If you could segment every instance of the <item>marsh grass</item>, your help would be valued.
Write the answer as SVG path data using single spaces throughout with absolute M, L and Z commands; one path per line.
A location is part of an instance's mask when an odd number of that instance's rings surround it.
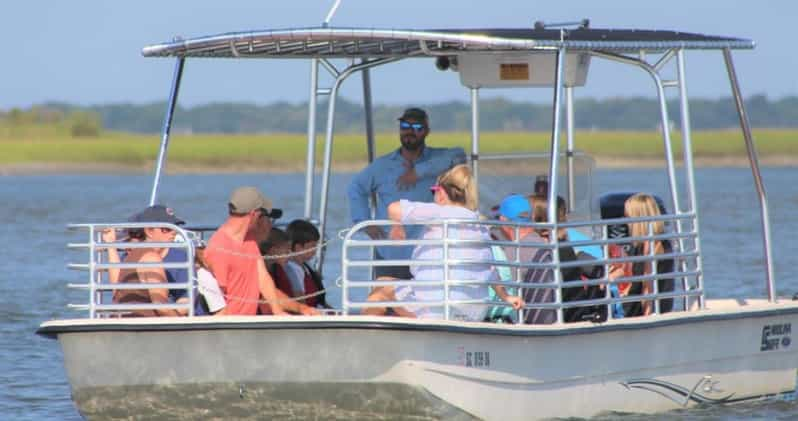
M 102 131 L 97 137 L 72 137 L 67 129 L 60 127 L 0 127 L 0 164 L 114 164 L 128 166 L 150 166 L 156 158 L 161 136 Z M 232 166 L 261 166 L 268 168 L 302 168 L 306 158 L 305 136 L 300 134 L 275 134 L 256 135 L 222 135 L 218 134 L 174 135 L 170 142 L 168 162 L 185 166 L 228 168 Z M 599 158 L 629 159 L 662 157 L 663 143 L 659 134 L 653 131 L 643 132 L 626 131 L 606 132 L 579 131 L 575 136 L 577 148 Z M 548 132 L 491 132 L 481 134 L 480 153 L 502 153 L 518 151 L 548 152 L 550 140 Z M 745 147 L 741 132 L 733 130 L 693 132 L 692 142 L 695 158 L 745 157 Z M 798 130 L 761 129 L 754 133 L 758 153 L 762 156 L 795 156 L 798 149 Z M 333 159 L 336 164 L 356 164 L 366 161 L 365 135 L 342 134 L 335 137 Z M 470 151 L 470 134 L 465 132 L 433 133 L 428 137 L 428 144 L 434 146 L 460 146 Z M 396 148 L 399 142 L 395 133 L 377 134 L 377 154 L 384 154 Z M 321 162 L 323 155 L 323 137 L 318 135 L 316 159 Z M 674 152 L 681 153 L 679 132 L 673 134 Z

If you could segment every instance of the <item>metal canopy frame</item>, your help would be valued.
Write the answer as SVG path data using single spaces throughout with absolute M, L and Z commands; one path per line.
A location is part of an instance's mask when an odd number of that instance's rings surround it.
M 599 50 L 617 52 L 636 52 L 642 50 L 654 52 L 676 49 L 749 49 L 754 47 L 752 40 L 670 31 L 658 31 L 582 28 L 566 30 L 562 29 L 439 29 L 425 30 L 374 28 L 332 27 L 317 27 L 235 32 L 168 42 L 145 47 L 141 53 L 146 57 L 260 58 L 350 58 L 405 57 L 419 55 L 454 54 L 468 52 L 528 52 L 534 50 L 548 51 L 564 48 L 574 52 Z
M 337 94 L 342 83 L 354 73 L 362 72 L 369 161 L 374 160 L 374 146 L 369 69 L 411 57 L 434 57 L 445 55 L 500 53 L 531 54 L 545 52 L 556 55 L 549 179 L 550 183 L 548 216 L 550 221 L 556 221 L 563 89 L 565 90 L 567 143 L 566 151 L 569 203 L 573 203 L 573 159 L 574 145 L 573 88 L 564 85 L 565 52 L 583 52 L 595 57 L 641 68 L 653 78 L 660 106 L 661 130 L 666 153 L 666 168 L 673 211 L 676 215 L 693 215 L 697 232 L 699 222 L 696 197 L 685 73 L 684 51 L 691 49 L 722 50 L 746 145 L 749 159 L 759 199 L 763 234 L 768 300 L 776 302 L 776 293 L 767 198 L 760 172 L 752 135 L 731 57 L 731 49 L 752 49 L 755 44 L 751 40 L 708 36 L 667 31 L 599 30 L 594 29 L 558 30 L 445 30 L 425 31 L 326 27 L 339 2 L 335 3 L 322 28 L 313 28 L 230 33 L 186 40 L 176 39 L 172 42 L 144 47 L 142 54 L 147 57 L 177 57 L 162 134 L 150 204 L 157 203 L 158 188 L 167 153 L 171 126 L 186 57 L 249 58 L 309 58 L 311 66 L 307 156 L 305 218 L 312 219 L 315 160 L 316 108 L 318 96 L 329 96 L 318 220 L 323 243 L 325 235 L 334 132 L 334 117 Z M 679 200 L 664 88 L 678 88 L 680 107 L 685 176 L 688 202 L 684 208 Z M 478 174 L 479 148 L 479 88 L 471 88 L 472 124 L 471 161 L 474 172 Z M 675 57 L 677 80 L 663 80 L 659 71 Z M 318 79 L 319 64 L 335 78 L 330 88 L 319 88 Z M 703 291 L 702 259 L 699 252 L 695 265 L 699 273 L 698 288 Z M 346 58 L 352 61 L 340 71 L 329 59 Z M 320 270 L 324 261 L 324 248 L 319 248 L 317 265 Z M 662 54 L 658 61 L 652 64 L 646 60 L 647 54 Z M 705 307 L 702 293 L 699 297 L 699 307 Z M 678 222 L 676 230 L 681 233 L 685 228 Z M 553 261 L 560 261 L 556 247 Z M 558 310 L 558 319 L 562 320 L 562 310 Z M 559 283 L 559 271 L 555 271 L 555 277 Z M 696 249 L 701 249 L 696 237 Z

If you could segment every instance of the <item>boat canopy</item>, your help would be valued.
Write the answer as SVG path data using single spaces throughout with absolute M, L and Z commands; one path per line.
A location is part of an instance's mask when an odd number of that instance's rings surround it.
M 177 38 L 172 41 L 145 47 L 141 53 L 146 57 L 265 58 L 346 58 L 361 57 L 378 58 L 385 57 L 436 56 L 469 52 L 520 52 L 554 50 L 564 48 L 570 51 L 602 51 L 618 53 L 643 51 L 660 52 L 672 49 L 753 49 L 755 42 L 747 39 L 706 35 L 674 31 L 622 29 L 603 29 L 583 27 L 572 29 L 436 29 L 427 30 L 328 27 L 309 27 L 292 29 L 233 32 L 188 39 Z

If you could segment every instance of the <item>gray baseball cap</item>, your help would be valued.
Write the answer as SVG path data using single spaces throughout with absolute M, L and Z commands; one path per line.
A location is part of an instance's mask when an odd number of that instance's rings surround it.
M 263 195 L 256 187 L 250 186 L 242 186 L 233 191 L 229 199 L 230 211 L 237 214 L 246 214 L 254 210 L 263 209 L 267 215 L 276 218 L 282 215 L 281 209 L 273 209 L 272 201 Z

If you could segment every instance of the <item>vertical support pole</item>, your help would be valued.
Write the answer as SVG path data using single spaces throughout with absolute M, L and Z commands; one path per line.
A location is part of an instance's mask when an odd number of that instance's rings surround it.
M 373 120 L 373 112 L 371 87 L 370 78 L 370 70 L 366 68 L 361 71 L 363 87 L 364 111 L 367 146 L 367 152 L 368 162 L 371 163 L 374 161 L 376 152 L 375 147 L 375 136 Z M 366 63 L 364 59 L 362 63 Z
M 572 213 L 575 209 L 575 185 L 574 162 L 574 115 L 573 92 L 573 87 L 565 86 L 566 102 L 566 120 L 567 142 L 566 158 L 567 160 L 567 183 L 568 211 Z
M 662 129 L 662 133 L 666 158 L 666 163 L 668 176 L 669 186 L 674 214 L 681 214 L 681 208 L 679 203 L 675 170 L 669 124 L 669 118 L 667 108 L 667 102 L 662 80 L 656 72 L 652 72 L 657 90 L 658 99 L 660 108 L 660 114 Z
M 472 171 L 477 187 L 479 186 L 479 88 L 477 87 L 470 88 L 471 98 L 471 116 L 472 122 L 471 145 L 471 157 Z M 477 196 L 476 200 L 478 206 L 479 204 L 479 193 L 477 189 Z
M 764 246 L 765 258 L 765 263 L 768 298 L 770 302 L 775 303 L 776 299 L 775 279 L 773 269 L 771 233 L 767 196 L 760 172 L 757 155 L 747 115 L 740 90 L 736 72 L 733 63 L 730 49 L 725 48 L 723 52 L 729 78 L 736 107 L 738 112 L 740 123 L 743 133 L 749 160 L 757 191 L 760 207 Z
M 366 68 L 361 71 L 363 90 L 364 112 L 366 133 L 367 153 L 368 163 L 371 164 L 374 160 L 376 155 L 372 100 L 370 77 L 370 70 Z M 375 219 L 376 215 L 376 209 L 377 205 L 375 192 L 371 192 L 370 197 L 370 212 L 371 219 Z M 376 260 L 376 248 L 370 245 L 369 252 L 372 260 Z M 374 266 L 369 266 L 370 280 L 375 278 Z M 360 62 L 365 63 L 365 59 Z
M 681 125 L 686 183 L 688 191 L 688 202 L 686 210 L 694 215 L 691 225 L 692 231 L 696 235 L 693 239 L 694 248 L 697 254 L 696 261 L 696 268 L 699 273 L 697 277 L 697 288 L 702 292 L 699 298 L 699 308 L 704 310 L 705 306 L 703 288 L 703 261 L 701 251 L 699 232 L 699 222 L 697 196 L 695 183 L 694 166 L 692 151 L 691 132 L 691 127 L 685 73 L 684 49 L 680 49 L 677 53 L 677 75 L 679 86 Z M 686 277 L 682 277 L 683 290 L 687 291 L 689 285 Z M 684 295 L 684 308 L 688 310 L 688 297 Z M 679 238 L 682 246 L 680 251 L 684 252 L 683 240 Z M 687 265 L 682 265 L 683 272 L 686 269 Z
M 314 184 L 315 167 L 316 131 L 316 119 L 318 79 L 319 60 L 315 58 L 311 60 L 310 84 L 308 121 L 307 136 L 307 148 L 306 171 L 305 190 L 304 219 L 312 219 L 312 212 L 314 192 L 313 190 Z
M 559 170 L 559 144 L 561 117 L 562 90 L 566 50 L 562 46 L 557 52 L 553 99 L 552 134 L 550 148 L 550 161 L 547 217 L 549 224 L 553 224 L 550 233 L 550 241 L 554 246 L 552 252 L 554 267 L 555 291 L 555 301 L 558 305 L 557 310 L 557 323 L 563 323 L 562 294 L 562 276 L 559 266 L 560 262 L 558 244 L 557 203 L 558 194 L 557 183 L 557 178 Z
M 168 100 L 167 109 L 163 125 L 159 154 L 156 166 L 154 180 L 149 205 L 156 205 L 158 189 L 168 147 L 172 122 L 178 96 L 179 88 L 183 72 L 185 57 L 179 57 L 176 62 L 174 70 L 170 95 Z
M 319 228 L 321 236 L 320 242 L 323 243 L 326 239 L 325 231 L 327 222 L 327 210 L 331 170 L 332 152 L 334 135 L 335 111 L 339 87 L 346 76 L 341 75 L 334 81 L 329 98 L 325 140 L 324 158 L 322 179 L 321 194 L 319 213 Z M 326 247 L 319 247 L 317 251 L 317 270 L 321 271 L 323 264 L 325 251 Z

